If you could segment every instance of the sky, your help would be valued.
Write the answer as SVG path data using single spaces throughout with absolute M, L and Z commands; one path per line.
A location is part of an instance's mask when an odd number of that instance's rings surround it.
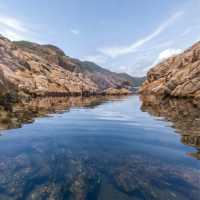
M 151 67 L 170 56 L 180 53 L 193 44 L 200 40 L 200 0 L 58 0 L 54 1 L 46 0 L 0 0 L 0 33 L 12 40 L 26 40 L 43 44 L 53 44 L 59 47 L 65 51 L 66 55 L 80 59 L 94 62 L 105 68 L 118 72 L 125 72 L 135 76 L 144 76 Z

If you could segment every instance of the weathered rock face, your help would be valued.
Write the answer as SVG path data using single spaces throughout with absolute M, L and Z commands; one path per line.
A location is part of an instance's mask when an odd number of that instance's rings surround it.
M 167 95 L 175 97 L 189 97 L 193 98 L 198 99 L 200 98 L 200 41 L 193 46 L 189 49 L 179 55 L 170 58 L 159 64 L 150 70 L 147 75 L 147 79 L 144 83 L 140 89 L 140 93 L 145 94 L 152 94 L 158 96 L 167 96 Z
M 66 95 L 95 94 L 104 93 L 111 88 L 120 89 L 120 94 L 123 88 L 129 89 L 130 84 L 126 83 L 126 79 L 117 74 L 104 69 L 92 63 L 86 62 L 82 62 L 76 59 L 71 58 L 65 55 L 63 51 L 52 45 L 41 45 L 24 41 L 16 42 L 12 42 L 0 35 L 0 94 L 9 93 L 11 89 L 18 92 L 19 95 L 27 96 Z
M 5 78 L 4 79 L 4 74 L 2 70 L 0 70 L 0 95 L 2 95 L 6 92 L 7 88 L 7 84 Z
M 75 73 L 65 69 L 61 66 L 59 64 L 57 60 L 60 56 L 57 56 L 57 51 L 50 47 L 41 47 L 45 49 L 45 54 L 40 53 L 40 47 L 34 51 L 26 51 L 25 48 L 21 48 L 7 39 L 0 37 L 0 55 L 1 59 L 0 64 L 1 79 L 2 85 L 6 88 L 5 80 L 8 80 L 10 84 L 14 85 L 18 91 L 22 92 L 26 94 L 37 95 L 42 95 L 54 93 L 75 93 L 88 92 L 92 93 L 98 90 L 98 86 L 93 82 L 86 77 L 79 73 Z

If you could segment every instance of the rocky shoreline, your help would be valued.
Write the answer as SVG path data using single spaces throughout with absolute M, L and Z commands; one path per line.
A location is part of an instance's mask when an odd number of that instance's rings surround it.
M 69 96 L 79 96 L 112 95 L 125 95 L 133 93 L 133 87 L 137 87 L 145 78 L 134 78 L 127 74 L 120 74 L 112 72 L 99 66 L 94 63 L 83 61 L 66 56 L 62 50 L 52 45 L 42 45 L 25 41 L 13 42 L 0 35 L 0 103 L 3 99 L 16 100 L 31 98 L 52 96 L 56 97 Z
M 119 74 L 108 70 L 88 61 L 82 61 L 66 56 L 64 52 L 56 46 L 50 45 L 43 45 L 25 41 L 20 41 L 14 42 L 0 35 L 0 129 L 5 129 L 19 127 L 24 123 L 31 122 L 41 113 L 39 109 L 35 110 L 30 106 L 31 102 L 45 101 L 50 98 L 54 107 L 58 107 L 61 102 L 66 100 L 66 107 L 69 107 L 68 102 L 70 98 L 79 99 L 84 103 L 86 96 L 89 99 L 103 99 L 114 98 L 111 96 L 128 95 L 136 93 L 136 89 L 145 78 L 136 78 L 124 73 Z M 48 113 L 48 107 L 45 113 Z M 54 105 L 56 101 L 58 105 Z M 17 107 L 21 109 L 16 110 Z

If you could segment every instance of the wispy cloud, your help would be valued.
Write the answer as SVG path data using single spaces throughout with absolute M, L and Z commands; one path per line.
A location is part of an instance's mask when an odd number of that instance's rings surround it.
M 184 12 L 183 11 L 179 11 L 175 13 L 174 13 L 171 17 L 159 26 L 155 31 L 143 38 L 131 44 L 131 45 L 119 47 L 108 47 L 100 48 L 98 51 L 103 54 L 113 58 L 115 58 L 119 56 L 135 52 L 135 51 L 146 43 L 150 41 L 158 36 L 163 32 L 178 19 L 182 16 L 183 16 Z
M 148 71 L 150 69 L 159 63 L 168 58 L 175 55 L 182 53 L 183 51 L 182 49 L 168 48 L 167 49 L 160 51 L 155 58 L 149 58 L 149 60 L 138 61 L 140 62 L 136 63 L 136 66 L 132 67 L 130 66 L 126 66 L 127 68 L 126 70 L 132 74 L 137 76 L 141 76 L 145 75 Z
M 16 31 L 22 32 L 26 33 L 24 32 L 28 32 L 28 30 L 22 22 L 14 18 L 6 16 L 0 16 L 0 25 L 3 26 L 7 27 L 8 29 L 12 29 Z
M 79 33 L 81 32 L 77 29 L 72 29 L 70 30 L 72 34 L 77 35 L 81 34 Z
M 27 40 L 40 42 L 42 41 L 38 40 L 39 36 L 38 29 L 35 25 L 28 23 L 25 22 L 19 19 L 18 18 L 0 14 L 0 34 L 10 39 L 11 40 Z M 37 31 L 35 29 L 36 27 Z
M 15 41 L 20 40 L 24 40 L 25 38 L 25 37 L 21 35 L 23 34 L 20 34 L 15 31 L 7 29 L 2 29 L 0 33 L 7 38 L 9 38 L 11 40 Z
M 152 65 L 152 67 L 162 61 L 172 56 L 182 53 L 184 51 L 181 49 L 168 48 L 170 49 L 166 49 L 159 53 L 159 54 L 157 58 Z

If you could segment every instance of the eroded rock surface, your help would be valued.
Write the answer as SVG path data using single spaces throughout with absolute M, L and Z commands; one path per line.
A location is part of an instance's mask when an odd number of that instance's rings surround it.
M 93 82 L 86 77 L 79 73 L 72 72 L 63 68 L 63 67 L 59 65 L 59 57 L 64 55 L 49 46 L 43 46 L 37 45 L 32 44 L 36 49 L 28 51 L 27 48 L 23 48 L 16 44 L 10 41 L 5 38 L 1 37 L 0 40 L 0 55 L 1 59 L 0 66 L 1 73 L 4 78 L 2 82 L 6 88 L 5 80 L 11 84 L 15 86 L 18 92 L 33 95 L 42 95 L 54 93 L 64 93 L 68 94 L 69 93 L 94 92 L 98 90 L 98 86 Z M 32 48 L 31 43 L 29 48 Z M 44 52 L 43 55 L 40 51 Z
M 130 93 L 131 88 L 135 79 L 129 76 L 118 74 L 102 68 L 94 63 L 89 62 L 85 62 L 66 56 L 64 52 L 58 48 L 52 45 L 41 45 L 34 43 L 23 41 L 17 42 L 13 42 L 2 36 L 0 36 L 0 95 L 11 92 L 9 90 L 16 91 L 19 96 L 45 96 L 49 95 L 53 96 L 64 95 L 81 95 L 104 94 L 104 93 L 108 94 L 109 91 L 118 90 L 120 94 L 124 91 Z
M 186 97 L 193 98 L 199 101 L 200 95 L 200 41 L 193 46 L 187 50 L 180 54 L 172 57 L 162 62 L 150 70 L 147 75 L 147 79 L 140 89 L 140 93 L 146 95 L 150 94 L 158 96 L 165 96 L 182 97 L 180 98 Z

